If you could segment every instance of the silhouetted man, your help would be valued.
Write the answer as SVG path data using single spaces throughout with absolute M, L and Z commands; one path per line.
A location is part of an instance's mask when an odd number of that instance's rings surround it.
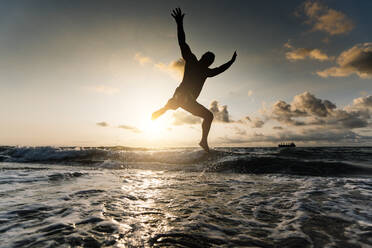
M 183 27 L 183 19 L 185 14 L 182 12 L 180 8 L 176 8 L 171 14 L 174 18 L 177 24 L 178 40 L 181 50 L 182 56 L 185 61 L 185 66 L 183 80 L 175 92 L 172 98 L 168 100 L 167 104 L 162 108 L 152 114 L 152 120 L 156 119 L 170 109 L 174 110 L 180 107 L 194 115 L 203 118 L 202 127 L 202 138 L 199 144 L 205 151 L 209 152 L 209 148 L 207 138 L 213 118 L 213 113 L 196 101 L 199 96 L 206 79 L 209 77 L 213 77 L 227 70 L 234 62 L 237 55 L 235 51 L 230 61 L 214 69 L 207 68 L 213 63 L 215 57 L 213 53 L 208 51 L 198 60 L 191 50 L 185 40 L 185 35 Z

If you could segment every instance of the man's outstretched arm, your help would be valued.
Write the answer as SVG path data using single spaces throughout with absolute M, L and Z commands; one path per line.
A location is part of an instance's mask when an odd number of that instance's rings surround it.
M 235 51 L 231 59 L 231 60 L 224 64 L 218 67 L 211 69 L 209 69 L 207 73 L 207 77 L 213 77 L 225 71 L 234 63 L 237 56 L 236 52 Z
M 183 19 L 185 14 L 183 13 L 182 12 L 180 8 L 177 8 L 173 10 L 171 15 L 175 20 L 177 24 L 178 41 L 181 49 L 182 57 L 187 61 L 191 59 L 196 59 L 195 55 L 192 53 L 190 48 L 186 42 L 185 39 L 185 34 L 183 26 Z

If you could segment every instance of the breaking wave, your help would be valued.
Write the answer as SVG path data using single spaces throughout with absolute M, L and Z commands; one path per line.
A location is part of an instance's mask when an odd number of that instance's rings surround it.
M 372 148 L 338 147 L 321 147 L 285 149 L 275 148 L 218 148 L 208 153 L 196 148 L 181 148 L 153 149 L 117 147 L 16 147 L 6 146 L 8 147 L 0 147 L 0 162 L 50 164 L 84 166 L 115 169 L 132 168 L 157 170 L 177 170 L 200 171 L 245 173 L 261 174 L 266 173 L 277 173 L 303 175 L 328 176 L 359 174 L 372 174 Z

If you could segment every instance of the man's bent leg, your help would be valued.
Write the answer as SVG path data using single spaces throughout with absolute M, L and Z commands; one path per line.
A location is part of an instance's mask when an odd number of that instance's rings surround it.
M 199 144 L 205 151 L 209 152 L 209 148 L 208 144 L 207 139 L 213 119 L 213 115 L 211 111 L 210 111 L 202 105 L 195 101 L 190 103 L 190 102 L 186 104 L 181 106 L 184 109 L 194 115 L 203 118 L 202 127 L 202 138 Z

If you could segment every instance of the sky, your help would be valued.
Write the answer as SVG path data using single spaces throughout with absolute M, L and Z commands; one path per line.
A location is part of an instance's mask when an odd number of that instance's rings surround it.
M 184 25 L 187 42 L 198 59 L 205 51 L 211 51 L 217 56 L 212 67 L 216 67 L 228 61 L 236 49 L 238 56 L 236 62 L 225 73 L 207 80 L 198 101 L 212 111 L 215 117 L 209 137 L 210 146 L 274 146 L 281 142 L 294 141 L 299 146 L 355 146 L 372 145 L 372 49 L 371 18 L 372 1 L 325 0 L 321 1 L 298 0 L 280 1 L 192 1 L 92 1 L 1 1 L 0 8 L 0 145 L 41 146 L 115 146 L 151 147 L 196 146 L 201 138 L 200 120 L 182 110 L 170 111 L 155 121 L 150 121 L 151 113 L 164 105 L 182 80 L 183 63 L 177 40 L 176 25 L 170 14 L 173 8 L 180 7 L 185 12 Z

